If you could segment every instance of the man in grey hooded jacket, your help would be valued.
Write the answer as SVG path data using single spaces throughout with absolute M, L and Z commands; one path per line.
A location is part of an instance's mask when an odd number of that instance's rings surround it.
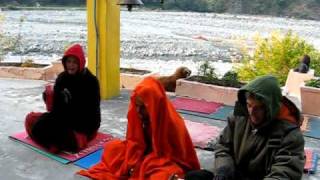
M 228 124 L 221 134 L 215 147 L 215 160 L 213 173 L 203 170 L 191 172 L 186 175 L 185 179 L 190 180 L 205 179 L 224 180 L 286 180 L 298 180 L 302 178 L 304 163 L 304 140 L 299 127 L 301 124 L 300 112 L 292 102 L 281 95 L 279 84 L 276 78 L 268 75 L 259 77 L 241 88 L 238 93 L 238 101 L 235 106 L 234 115 L 228 118 Z

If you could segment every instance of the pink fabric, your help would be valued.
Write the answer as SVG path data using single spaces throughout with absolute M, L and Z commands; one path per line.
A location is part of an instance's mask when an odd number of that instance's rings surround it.
M 310 170 L 312 168 L 313 164 L 312 159 L 313 161 L 313 151 L 310 149 L 305 149 L 305 153 L 306 159 L 305 163 L 304 170 Z
M 183 98 L 178 97 L 171 101 L 176 109 L 185 110 L 190 111 L 203 113 L 210 114 L 215 112 L 219 109 L 218 108 L 222 106 L 222 104 L 213 102 L 209 102 L 202 100 L 197 100 L 193 99 Z
M 96 137 L 96 138 L 89 142 L 87 148 L 86 148 L 75 154 L 74 154 L 67 152 L 60 152 L 60 153 L 56 155 L 58 156 L 73 162 L 99 149 L 107 142 L 113 139 L 113 137 L 112 136 L 108 134 L 98 133 Z M 41 150 L 46 151 L 44 148 L 37 144 L 30 138 L 26 132 L 22 132 L 11 136 L 9 137 L 18 140 L 24 143 L 28 144 Z
M 185 124 L 191 137 L 194 146 L 202 148 L 206 147 L 206 146 L 210 141 L 211 140 L 217 138 L 221 131 L 221 129 L 215 126 L 212 126 L 207 124 L 189 121 L 190 120 L 184 120 L 185 122 Z

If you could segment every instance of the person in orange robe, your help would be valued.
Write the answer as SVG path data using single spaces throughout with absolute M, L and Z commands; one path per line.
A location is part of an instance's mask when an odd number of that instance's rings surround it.
M 173 177 L 178 178 L 183 178 L 185 173 L 192 170 L 196 170 L 200 169 L 199 162 L 189 134 L 182 118 L 177 112 L 166 95 L 163 87 L 159 81 L 151 77 L 148 77 L 138 84 L 132 93 L 127 117 L 128 123 L 126 137 L 125 141 L 117 140 L 106 143 L 104 149 L 101 161 L 88 170 L 82 170 L 77 173 L 93 179 L 102 180 L 167 180 Z

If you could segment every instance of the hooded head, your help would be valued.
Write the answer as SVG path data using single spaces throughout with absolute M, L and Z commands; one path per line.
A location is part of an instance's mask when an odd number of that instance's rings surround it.
M 64 65 L 64 70 L 68 73 L 75 71 L 74 69 L 72 69 L 74 67 L 76 67 L 72 65 L 78 64 L 78 70 L 75 70 L 78 72 L 82 72 L 84 69 L 86 61 L 85 58 L 84 52 L 80 44 L 75 44 L 71 46 L 66 50 L 62 59 L 63 67 Z M 67 64 L 67 62 L 70 63 L 71 68 L 70 70 L 69 68 L 69 72 L 68 71 Z
M 310 57 L 309 55 L 304 55 L 301 60 L 301 62 L 305 64 L 309 67 L 310 65 L 310 60 L 311 62 Z
M 247 114 L 253 125 L 257 127 L 261 127 L 269 123 L 276 118 L 279 112 L 281 103 L 282 96 L 280 87 L 278 81 L 275 77 L 268 75 L 262 76 L 257 78 L 241 88 L 238 93 L 238 100 L 243 109 L 245 109 Z M 259 115 L 261 119 L 259 119 Z

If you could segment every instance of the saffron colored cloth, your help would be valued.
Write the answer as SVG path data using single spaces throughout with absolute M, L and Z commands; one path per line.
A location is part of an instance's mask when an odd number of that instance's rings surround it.
M 104 149 L 101 161 L 99 163 L 88 170 L 82 170 L 78 173 L 93 179 L 104 180 L 120 180 L 124 179 L 137 180 L 167 180 L 172 174 L 176 174 L 180 177 L 184 177 L 185 173 L 191 170 L 197 170 L 201 168 L 189 134 L 183 120 L 177 112 L 167 97 L 161 84 L 155 79 L 151 77 L 147 77 L 141 82 L 136 87 L 132 94 L 127 117 L 128 122 L 126 138 L 124 141 L 116 140 L 106 143 Z M 143 101 L 149 116 L 150 124 L 149 129 L 145 129 L 149 133 L 144 133 L 141 121 L 136 110 L 135 102 L 136 96 L 139 96 Z M 151 140 L 149 147 L 145 140 L 144 134 L 148 134 Z M 149 152 L 145 151 L 151 149 Z

